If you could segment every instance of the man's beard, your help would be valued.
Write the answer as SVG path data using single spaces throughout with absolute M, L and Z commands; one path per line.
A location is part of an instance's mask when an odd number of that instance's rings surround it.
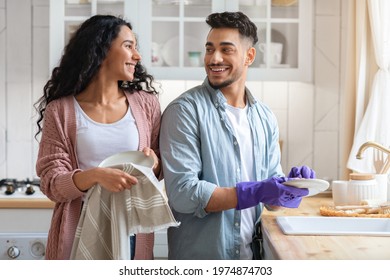
M 218 84 L 215 84 L 211 83 L 210 79 L 209 78 L 209 83 L 212 88 L 216 89 L 220 89 L 228 86 L 232 84 L 233 82 L 234 84 L 234 80 L 230 79 Z

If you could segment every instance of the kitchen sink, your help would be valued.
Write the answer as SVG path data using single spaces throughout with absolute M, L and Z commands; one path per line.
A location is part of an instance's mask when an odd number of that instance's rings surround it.
M 283 233 L 287 235 L 356 235 L 379 236 L 390 236 L 390 218 L 371 218 L 349 217 L 318 217 L 296 216 L 277 216 L 276 220 Z

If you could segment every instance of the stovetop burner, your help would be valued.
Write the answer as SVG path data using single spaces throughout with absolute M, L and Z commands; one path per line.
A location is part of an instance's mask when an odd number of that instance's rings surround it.
M 46 196 L 40 191 L 40 179 L 35 179 L 31 180 L 27 178 L 26 180 L 22 180 L 10 179 L 6 179 L 0 180 L 0 198 L 41 198 Z

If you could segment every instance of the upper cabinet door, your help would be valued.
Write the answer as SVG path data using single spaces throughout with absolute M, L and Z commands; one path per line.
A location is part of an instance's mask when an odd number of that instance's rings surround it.
M 229 1 L 228 10 L 240 10 L 250 17 L 252 21 L 256 24 L 258 31 L 259 42 L 256 47 L 257 52 L 256 59 L 250 68 L 248 76 L 248 80 L 271 80 L 294 81 L 301 81 L 310 82 L 312 78 L 312 24 L 313 8 L 311 0 L 240 0 L 238 1 Z
M 58 63 L 62 50 L 72 33 L 82 21 L 95 14 L 107 14 L 122 15 L 133 25 L 138 41 L 143 63 L 151 74 L 155 76 L 156 80 L 167 79 L 203 80 L 205 76 L 203 61 L 206 39 L 209 28 L 205 22 L 206 16 L 213 12 L 234 11 L 241 11 L 248 15 L 258 28 L 259 42 L 256 46 L 257 53 L 256 60 L 249 69 L 248 80 L 263 80 L 303 81 L 308 82 L 312 80 L 312 0 L 115 0 L 51 0 L 50 42 L 51 46 L 51 68 Z
M 124 15 L 125 3 L 134 1 L 112 0 L 50 0 L 50 70 L 57 66 L 61 57 L 63 50 L 73 33 L 81 23 L 93 15 L 100 14 Z
M 226 8 L 224 0 L 215 1 L 209 0 L 139 0 L 139 7 L 143 18 L 138 20 L 135 28 L 139 35 L 139 41 L 141 53 L 143 57 L 143 62 L 156 79 L 204 79 L 205 73 L 203 66 L 203 58 L 208 27 L 204 20 L 206 16 L 217 10 L 222 11 Z

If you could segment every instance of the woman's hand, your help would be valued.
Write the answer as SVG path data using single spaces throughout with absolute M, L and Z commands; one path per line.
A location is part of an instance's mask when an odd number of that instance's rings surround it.
M 118 192 L 122 191 L 126 189 L 130 189 L 133 185 L 137 184 L 138 182 L 137 178 L 119 169 L 109 168 L 100 168 L 99 173 L 99 179 L 98 183 L 103 187 L 109 191 L 114 192 Z
M 152 157 L 154 162 L 153 168 L 152 168 L 155 175 L 156 175 L 157 177 L 160 172 L 161 166 L 160 167 L 160 162 L 157 156 L 153 150 L 149 147 L 145 147 L 142 151 L 146 157 Z
M 114 192 L 119 192 L 124 190 L 129 189 L 134 185 L 138 183 L 137 177 L 132 176 L 125 172 L 121 170 L 112 168 L 105 168 L 97 167 L 84 171 L 78 172 L 73 175 L 73 180 L 77 188 L 82 191 L 86 191 L 92 187 L 96 184 L 98 184 L 109 191 Z

